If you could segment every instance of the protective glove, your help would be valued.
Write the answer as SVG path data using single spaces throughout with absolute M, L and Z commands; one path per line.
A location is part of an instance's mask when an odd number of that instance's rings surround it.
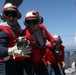
M 14 57 L 16 57 L 20 55 L 20 56 L 25 57 L 30 57 L 31 49 L 30 47 L 24 47 L 23 50 L 15 50 L 14 53 Z
M 30 57 L 31 49 L 31 47 L 25 47 L 22 51 L 22 56 L 25 57 Z
M 62 69 L 64 69 L 65 65 L 66 65 L 64 61 L 60 62 L 62 63 Z
M 25 37 L 20 37 L 16 39 L 16 43 L 18 44 L 16 44 L 18 49 L 14 51 L 14 57 L 21 56 L 26 57 L 30 57 L 31 49 L 31 47 L 29 47 L 30 43 L 28 39 Z
M 14 54 L 15 57 L 19 56 L 17 55 L 22 55 L 22 50 L 15 50 L 13 54 Z
M 13 55 L 15 50 L 18 50 L 16 45 L 13 47 L 8 48 L 8 55 Z
M 45 65 L 48 70 L 48 67 L 52 66 L 51 65 L 51 64 L 48 60 L 47 63 Z

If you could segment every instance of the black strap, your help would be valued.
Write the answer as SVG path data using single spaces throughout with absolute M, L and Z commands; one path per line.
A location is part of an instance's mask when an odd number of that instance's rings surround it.
M 61 67 L 62 67 L 61 58 L 60 60 L 59 54 L 54 51 L 53 52 L 55 55 Z M 61 68 L 62 72 L 60 72 L 64 75 L 66 75 L 64 69 Z

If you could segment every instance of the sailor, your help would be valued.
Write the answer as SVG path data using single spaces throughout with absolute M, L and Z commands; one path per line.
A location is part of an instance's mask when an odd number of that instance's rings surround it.
M 46 49 L 46 52 L 43 58 L 43 60 L 46 66 L 48 66 L 50 62 L 50 66 L 53 68 L 55 75 L 60 75 L 61 74 L 60 71 L 58 64 L 59 61 L 58 60 L 55 54 L 53 54 L 53 53 L 50 49 Z M 59 49 L 55 51 L 58 53 L 61 60 L 62 65 L 62 69 L 64 69 L 65 65 L 64 58 L 64 48 L 65 48 L 62 44 L 62 40 L 60 36 L 56 34 L 56 35 L 53 36 L 54 40 L 57 44 L 58 48 Z M 46 45 L 52 47 L 52 45 L 50 44 L 48 44 Z
M 2 13 L 1 18 L 3 22 L 0 23 L 0 75 L 16 75 L 15 70 L 15 62 L 13 58 L 13 55 L 19 56 L 17 55 L 22 55 L 22 52 L 24 55 L 25 51 L 26 50 L 22 51 L 24 50 L 18 50 L 18 48 L 17 48 L 15 40 L 17 39 L 21 32 L 21 28 L 18 22 L 18 18 L 19 20 L 21 18 L 21 14 L 18 9 L 16 5 L 13 5 L 12 3 L 9 3 L 5 4 L 2 10 Z
M 24 23 L 26 26 L 26 28 L 24 30 L 23 36 L 26 36 L 30 42 L 34 43 L 36 45 L 37 43 L 37 45 L 42 47 L 43 46 L 46 44 L 47 40 L 51 43 L 52 43 L 52 46 L 56 46 L 56 42 L 55 44 L 54 39 L 52 35 L 48 32 L 46 28 L 42 23 L 43 20 L 42 20 L 40 15 L 39 12 L 38 12 L 34 10 L 27 12 L 25 16 Z M 32 63 L 34 72 L 37 74 L 35 75 L 48 75 L 48 72 L 46 67 L 43 61 L 42 60 L 43 56 L 45 53 L 45 49 L 38 48 L 34 46 L 31 46 L 32 50 L 31 49 L 30 59 Z

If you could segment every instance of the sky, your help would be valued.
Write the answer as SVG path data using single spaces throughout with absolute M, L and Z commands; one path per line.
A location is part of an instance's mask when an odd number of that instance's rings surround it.
M 44 22 L 43 23 L 44 25 L 50 33 L 52 35 L 53 35 L 57 34 L 61 36 L 63 43 L 64 46 L 68 48 L 69 46 L 69 48 L 71 47 L 75 47 L 76 45 L 75 37 L 76 31 L 76 0 L 23 0 L 22 4 L 19 6 L 19 10 L 22 14 L 22 18 L 18 20 L 20 21 L 19 22 L 23 30 L 25 27 L 25 25 L 23 23 L 25 15 L 28 11 L 33 10 L 38 11 L 40 15 L 44 18 Z M 0 3 L 0 13 L 2 10 L 3 5 L 5 1 L 6 0 L 2 0 L 2 1 L 0 0 L 1 2 Z M 1 18 L 0 21 L 1 23 Z

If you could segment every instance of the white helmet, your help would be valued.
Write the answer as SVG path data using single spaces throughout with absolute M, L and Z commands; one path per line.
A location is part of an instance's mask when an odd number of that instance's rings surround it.
M 54 35 L 53 37 L 55 42 L 58 44 L 62 44 L 62 40 L 60 36 L 58 35 Z
M 2 10 L 4 11 L 10 8 L 13 9 L 17 9 L 17 6 L 12 4 L 13 3 L 9 3 L 5 4 Z
M 17 13 L 17 18 L 20 19 L 21 17 L 21 13 L 19 11 L 17 6 L 12 4 L 13 3 L 6 3 L 3 8 L 2 11 L 2 17 L 1 15 L 2 20 L 4 20 L 6 16 L 5 13 L 5 11 L 16 11 Z
M 34 19 L 39 18 L 39 13 L 36 11 L 32 10 L 32 11 L 27 12 L 25 18 L 28 19 Z
M 28 26 L 29 22 L 26 20 L 37 20 L 34 22 L 41 23 L 39 24 L 43 23 L 43 19 L 39 14 L 37 11 L 32 10 L 32 11 L 27 12 L 25 16 L 24 23 L 24 25 Z

